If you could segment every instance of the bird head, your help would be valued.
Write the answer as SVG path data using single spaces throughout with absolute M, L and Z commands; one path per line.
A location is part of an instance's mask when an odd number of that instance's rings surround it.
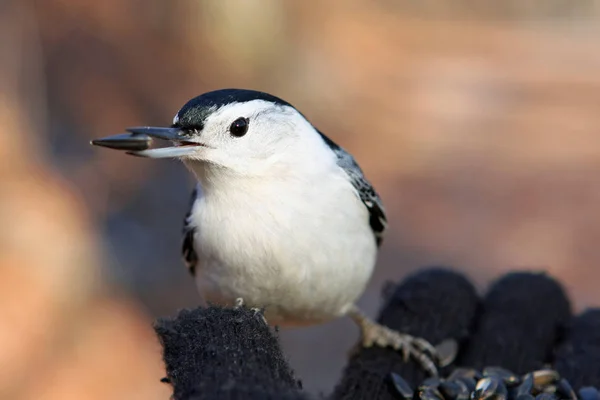
M 190 100 L 177 112 L 170 127 L 134 127 L 126 129 L 131 133 L 171 141 L 174 146 L 128 152 L 132 155 L 149 158 L 176 158 L 181 160 L 191 169 L 196 170 L 210 168 L 223 169 L 240 174 L 258 174 L 285 166 L 290 167 L 297 163 L 308 164 L 321 157 L 331 158 L 319 133 L 302 114 L 286 101 L 266 93 L 251 90 L 233 89 L 224 89 L 203 94 Z

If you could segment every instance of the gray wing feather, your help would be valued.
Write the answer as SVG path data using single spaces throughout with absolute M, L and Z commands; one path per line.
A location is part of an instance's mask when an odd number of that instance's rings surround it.
M 196 228 L 193 224 L 191 218 L 193 207 L 200 191 L 198 184 L 192 192 L 188 210 L 184 218 L 183 229 L 183 235 L 182 248 L 181 248 L 183 260 L 186 267 L 192 276 L 195 276 L 198 260 L 197 254 L 194 248 L 194 236 L 196 232 Z
M 369 211 L 369 222 L 372 229 L 378 246 L 382 243 L 384 233 L 387 226 L 387 220 L 381 199 L 371 184 L 365 177 L 360 167 L 351 154 L 347 152 L 326 136 L 323 133 L 319 132 L 324 141 L 331 149 L 337 157 L 337 164 L 345 171 L 357 193 L 363 203 Z

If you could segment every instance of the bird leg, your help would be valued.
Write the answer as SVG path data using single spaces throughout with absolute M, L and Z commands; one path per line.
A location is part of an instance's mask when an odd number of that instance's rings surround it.
M 370 319 L 354 305 L 347 314 L 359 326 L 361 333 L 362 346 L 368 348 L 374 345 L 381 347 L 391 347 L 402 352 L 404 362 L 407 362 L 411 356 L 415 359 L 420 366 L 433 376 L 438 376 L 436 364 L 437 356 L 437 349 L 424 339 L 419 338 L 393 330 L 377 323 Z

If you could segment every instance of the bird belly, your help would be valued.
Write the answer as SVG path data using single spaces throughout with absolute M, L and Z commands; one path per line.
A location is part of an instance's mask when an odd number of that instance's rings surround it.
M 356 196 L 352 194 L 343 200 L 337 199 L 336 207 L 328 207 L 329 203 L 320 204 L 318 199 L 312 202 L 304 200 L 297 205 L 264 204 L 260 207 L 228 207 L 229 212 L 219 215 L 219 211 L 207 209 L 200 211 L 195 245 L 199 258 L 196 280 L 200 294 L 209 303 L 232 306 L 238 298 L 243 298 L 245 306 L 263 308 L 269 323 L 281 326 L 308 325 L 321 323 L 344 314 L 363 292 L 375 265 L 377 249 L 374 237 L 369 225 L 367 211 Z
M 330 263 L 318 263 L 286 264 L 282 263 L 226 264 L 217 260 L 208 260 L 201 262 L 202 267 L 197 276 L 196 281 L 200 293 L 207 302 L 231 307 L 241 297 L 247 307 L 264 308 L 266 318 L 270 323 L 282 326 L 299 325 L 309 325 L 323 322 L 345 314 L 348 307 L 353 304 L 362 293 L 371 275 L 373 264 L 372 258 L 357 255 L 355 261 L 362 260 L 362 265 L 355 262 L 350 263 L 332 259 Z M 347 250 L 352 254 L 352 248 Z

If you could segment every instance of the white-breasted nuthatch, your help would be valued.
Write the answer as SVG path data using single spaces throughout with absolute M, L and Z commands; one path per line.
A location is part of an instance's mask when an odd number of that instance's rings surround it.
M 284 326 L 317 324 L 347 314 L 361 327 L 363 346 L 390 346 L 403 352 L 405 359 L 412 355 L 432 374 L 436 374 L 437 351 L 427 341 L 391 330 L 368 319 L 355 305 L 371 277 L 386 226 L 386 218 L 382 202 L 352 156 L 318 130 L 290 103 L 269 94 L 251 90 L 225 89 L 206 93 L 187 102 L 177 113 L 170 127 L 138 127 L 126 129 L 131 133 L 95 140 L 93 144 L 124 150 L 139 157 L 180 159 L 198 180 L 184 224 L 183 256 L 188 269 L 195 278 L 201 297 L 213 304 L 234 305 L 240 297 L 247 306 L 264 309 L 266 319 L 270 324 Z M 173 147 L 148 149 L 150 137 L 172 141 Z

